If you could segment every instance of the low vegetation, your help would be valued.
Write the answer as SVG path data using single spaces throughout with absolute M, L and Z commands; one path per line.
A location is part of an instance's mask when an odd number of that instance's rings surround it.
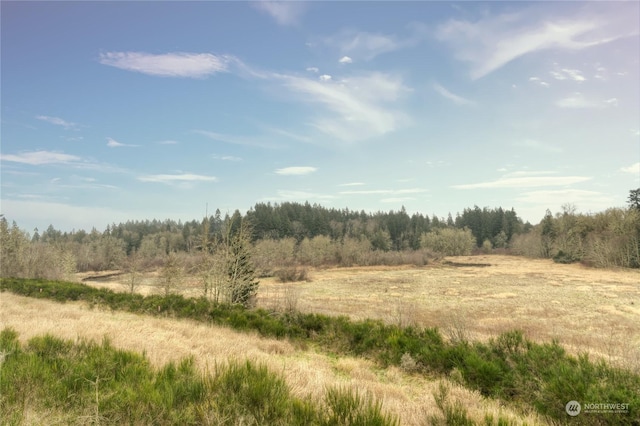
M 196 369 L 192 357 L 157 369 L 152 367 L 145 356 L 115 348 L 106 339 L 101 343 L 83 340 L 67 341 L 48 335 L 33 337 L 24 345 L 20 344 L 17 333 L 10 328 L 0 331 L 0 410 L 3 424 L 21 424 L 36 413 L 47 413 L 43 423 L 193 425 L 397 425 L 397 419 L 383 413 L 379 402 L 350 389 L 328 388 L 323 401 L 295 398 L 282 377 L 270 371 L 264 366 L 248 361 L 217 365 L 213 374 L 202 374 Z
M 570 355 L 556 342 L 542 344 L 529 341 L 518 331 L 509 332 L 487 342 L 470 342 L 465 339 L 445 340 L 437 329 L 430 328 L 402 327 L 372 320 L 354 321 L 345 318 L 295 312 L 278 313 L 257 309 L 246 309 L 239 305 L 216 304 L 205 298 L 191 299 L 176 295 L 144 297 L 136 294 L 118 293 L 74 283 L 18 279 L 1 279 L 0 289 L 23 295 L 58 300 L 83 300 L 94 306 L 157 315 L 187 318 L 230 327 L 239 330 L 253 330 L 264 336 L 289 338 L 302 344 L 310 344 L 330 353 L 362 356 L 376 361 L 382 366 L 397 365 L 414 374 L 423 374 L 434 377 L 450 377 L 488 397 L 505 400 L 525 411 L 532 408 L 555 421 L 568 421 L 564 406 L 568 400 L 629 403 L 629 411 L 612 416 L 606 413 L 592 413 L 579 419 L 582 423 L 601 424 L 630 423 L 640 417 L 640 376 L 624 369 L 614 368 L 602 361 L 595 361 L 584 355 L 576 357 Z

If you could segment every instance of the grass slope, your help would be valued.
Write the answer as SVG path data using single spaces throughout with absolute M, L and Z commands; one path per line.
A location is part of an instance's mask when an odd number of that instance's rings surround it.
M 240 330 L 255 330 L 265 336 L 285 337 L 313 344 L 333 353 L 363 356 L 374 360 L 383 365 L 406 365 L 418 372 L 434 376 L 450 375 L 486 396 L 511 401 L 524 410 L 532 406 L 540 413 L 558 421 L 597 424 L 635 424 L 640 422 L 640 377 L 627 371 L 609 366 L 602 361 L 594 362 L 585 355 L 577 358 L 568 355 L 558 343 L 539 344 L 529 341 L 518 331 L 506 333 L 485 343 L 457 342 L 445 342 L 436 329 L 420 329 L 387 325 L 380 321 L 351 321 L 346 318 L 300 313 L 276 314 L 263 310 L 247 310 L 233 306 L 215 305 L 204 299 L 187 299 L 181 296 L 142 296 L 117 293 L 80 284 L 37 280 L 3 279 L 0 283 L 0 288 L 24 295 L 59 300 L 83 300 L 93 304 L 127 311 L 187 318 L 228 326 Z M 591 413 L 576 419 L 567 417 L 564 404 L 570 400 L 589 402 L 629 403 L 629 410 L 625 413 Z

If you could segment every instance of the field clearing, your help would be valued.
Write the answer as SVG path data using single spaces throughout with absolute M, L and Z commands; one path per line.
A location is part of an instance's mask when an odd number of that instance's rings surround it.
M 228 329 L 185 320 L 162 318 L 89 308 L 85 302 L 68 302 L 63 304 L 47 300 L 30 298 L 0 292 L 0 328 L 11 327 L 18 332 L 22 343 L 34 336 L 49 333 L 66 339 L 87 338 L 100 342 L 107 335 L 115 347 L 146 353 L 151 362 L 158 367 L 170 361 L 176 361 L 187 356 L 193 356 L 199 368 L 205 371 L 212 371 L 215 365 L 233 360 L 251 359 L 268 366 L 272 371 L 283 375 L 295 395 L 321 398 L 328 386 L 348 386 L 371 394 L 382 401 L 384 410 L 399 416 L 402 425 L 424 425 L 426 417 L 438 413 L 432 396 L 441 380 L 434 380 L 418 375 L 410 375 L 395 367 L 381 369 L 371 362 L 360 358 L 328 356 L 309 348 L 296 347 L 287 341 L 259 337 L 254 333 L 240 333 Z M 445 379 L 451 390 L 452 400 L 460 400 L 468 410 L 471 418 L 481 422 L 486 413 L 513 419 L 516 423 L 545 424 L 543 420 L 533 413 L 523 417 L 496 401 L 485 399 L 477 392 L 471 391 Z M 30 413 L 28 424 L 49 424 L 55 413 Z
M 532 340 L 546 342 L 556 339 L 574 353 L 584 352 L 636 371 L 640 371 L 640 270 L 622 269 L 596 269 L 577 264 L 557 264 L 550 260 L 498 255 L 448 257 L 425 267 L 404 266 L 392 267 L 384 266 L 314 269 L 309 272 L 310 282 L 280 283 L 274 278 L 261 278 L 257 304 L 264 308 L 280 309 L 294 307 L 301 311 L 337 315 L 346 315 L 354 319 L 377 318 L 394 324 L 439 327 L 446 336 L 485 340 L 506 331 L 520 329 Z M 158 293 L 153 273 L 145 276 L 138 290 L 143 294 Z M 121 291 L 125 290 L 121 276 L 89 284 Z M 201 294 L 196 278 L 188 278 L 183 294 L 195 296 Z
M 556 339 L 573 352 L 586 352 L 638 371 L 640 367 L 640 271 L 625 269 L 595 269 L 576 264 L 557 264 L 552 261 L 509 256 L 486 255 L 445 258 L 442 262 L 424 267 L 387 267 L 343 268 L 313 271 L 310 282 L 280 285 L 273 280 L 262 280 L 260 304 L 267 306 L 295 290 L 299 310 L 335 315 L 347 315 L 353 318 L 378 318 L 394 323 L 423 326 L 438 326 L 447 335 L 453 336 L 462 334 L 474 340 L 484 340 L 509 330 L 521 329 L 529 339 L 542 342 Z

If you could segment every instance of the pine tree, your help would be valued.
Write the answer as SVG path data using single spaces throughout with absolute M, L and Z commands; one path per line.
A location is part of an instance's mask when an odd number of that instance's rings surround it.
M 630 190 L 628 201 L 629 207 L 640 211 L 640 188 L 632 190 Z
M 256 276 L 251 257 L 251 228 L 247 220 L 240 217 L 239 223 L 232 220 L 227 221 L 227 228 L 223 242 L 222 249 L 225 260 L 228 301 L 233 304 L 241 304 L 246 307 L 254 306 L 259 283 L 256 279 Z

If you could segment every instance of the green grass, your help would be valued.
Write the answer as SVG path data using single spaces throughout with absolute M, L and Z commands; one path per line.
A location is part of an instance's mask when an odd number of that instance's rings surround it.
M 290 339 L 313 345 L 325 351 L 339 355 L 359 356 L 374 360 L 383 366 L 402 365 L 402 358 L 410 355 L 419 373 L 434 376 L 448 376 L 454 371 L 460 376 L 463 384 L 487 397 L 501 399 L 526 412 L 532 408 L 551 419 L 565 423 L 604 425 L 625 424 L 640 424 L 640 376 L 629 371 L 613 367 L 602 361 L 593 361 L 585 355 L 576 358 L 570 355 L 556 342 L 542 344 L 529 341 L 518 331 L 506 333 L 486 343 L 474 342 L 445 342 L 438 330 L 433 328 L 398 327 L 375 320 L 353 321 L 347 318 L 295 312 L 279 314 L 260 309 L 248 310 L 239 306 L 217 305 L 205 299 L 191 299 L 176 295 L 146 297 L 93 288 L 82 284 L 26 279 L 1 279 L 0 289 L 23 295 L 58 300 L 83 300 L 94 305 L 132 312 L 191 319 L 241 330 L 254 330 L 264 336 Z M 591 413 L 572 418 L 565 413 L 565 405 L 570 399 L 589 403 L 628 403 L 628 413 Z M 308 412 L 305 403 L 299 402 L 296 409 L 303 413 Z M 63 344 L 55 353 L 62 353 L 66 350 Z
M 26 413 L 47 413 L 49 422 L 91 424 L 220 425 L 397 425 L 397 420 L 383 413 L 378 402 L 362 397 L 356 392 L 340 389 L 328 389 L 323 401 L 295 398 L 283 378 L 273 373 L 263 366 L 248 361 L 216 367 L 215 374 L 202 374 L 195 369 L 193 359 L 187 358 L 177 363 L 170 363 L 159 369 L 152 368 L 147 358 L 135 353 L 116 349 L 105 339 L 101 344 L 83 340 L 71 342 L 48 335 L 33 337 L 24 347 L 19 343 L 17 333 L 11 329 L 4 329 L 0 334 L 0 351 L 6 355 L 0 370 L 0 408 L 2 424 L 22 424 L 27 422 Z

